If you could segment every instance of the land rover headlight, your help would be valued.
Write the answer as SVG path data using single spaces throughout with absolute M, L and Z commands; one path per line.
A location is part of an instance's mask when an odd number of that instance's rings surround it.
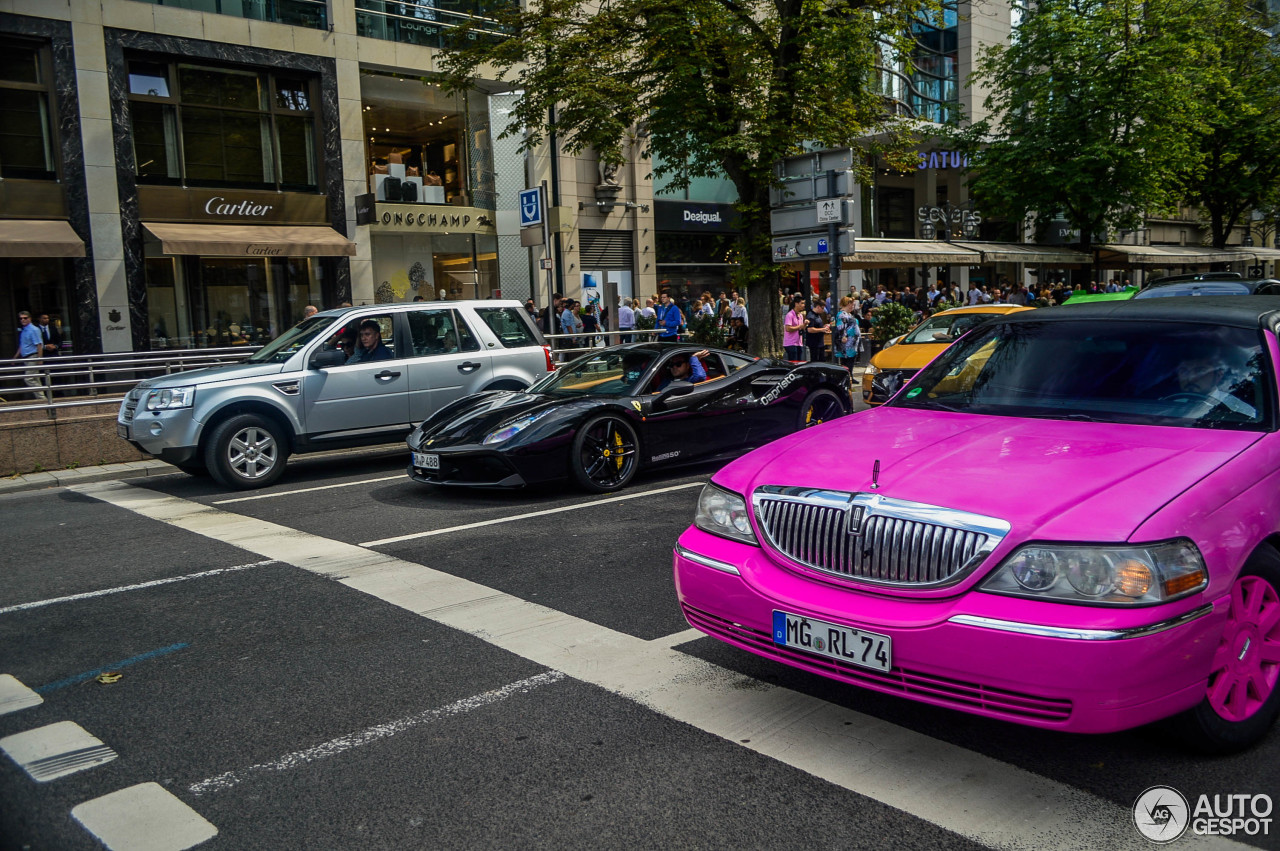
M 508 440 L 550 412 L 548 409 L 521 418 L 506 424 L 502 427 L 486 436 L 482 442 L 485 445 L 495 444 Z
M 1207 573 L 1202 556 L 1190 540 L 1178 539 L 1144 546 L 1072 546 L 1031 544 L 1018 549 L 981 585 L 981 590 L 1014 596 L 1101 605 L 1147 605 L 1167 602 L 1202 589 L 1207 584 Z
M 750 523 L 747 504 L 742 496 L 712 484 L 706 484 L 699 497 L 694 522 L 696 527 L 712 534 L 755 545 L 759 545 Z
M 194 385 L 179 387 L 151 390 L 146 399 L 145 406 L 146 410 L 151 411 L 168 410 L 189 407 L 193 404 L 195 389 Z

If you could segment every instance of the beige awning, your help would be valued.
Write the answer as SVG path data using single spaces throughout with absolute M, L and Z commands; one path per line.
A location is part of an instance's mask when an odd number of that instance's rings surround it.
M 84 243 L 65 220 L 0 220 L 0 257 L 84 257 L 86 253 Z
M 1259 261 L 1271 261 L 1280 260 L 1280 249 L 1274 248 L 1250 247 L 1241 247 L 1240 250 L 1247 252 L 1250 258 Z
M 162 253 L 173 255 L 234 256 L 263 258 L 293 256 L 355 256 L 356 245 L 331 227 L 279 225 L 241 225 L 144 223 L 145 229 L 161 242 Z
M 855 239 L 854 253 L 841 257 L 843 268 L 863 268 L 929 265 L 973 265 L 981 262 L 981 255 L 977 252 L 962 247 L 958 244 L 938 241 Z
M 1254 255 L 1250 249 L 1235 247 L 1228 249 L 1218 249 L 1202 246 L 1142 245 L 1104 244 L 1095 246 L 1099 262 L 1106 265 L 1166 267 L 1202 265 L 1250 260 Z
M 982 256 L 982 262 L 987 264 L 992 263 L 1005 262 L 1062 266 L 1078 266 L 1090 264 L 1091 258 L 1088 254 L 1064 247 L 1032 244 L 1010 243 L 963 242 L 956 244 L 968 249 L 980 252 Z

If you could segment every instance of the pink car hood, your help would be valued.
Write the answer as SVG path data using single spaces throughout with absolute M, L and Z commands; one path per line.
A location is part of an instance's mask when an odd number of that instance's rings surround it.
M 760 485 L 795 485 L 842 491 L 865 492 L 973 512 L 1005 520 L 1013 526 L 1007 543 L 1029 540 L 1125 541 L 1152 513 L 1260 438 L 1259 432 L 1234 431 L 1000 417 L 885 408 L 863 412 L 775 442 L 738 459 L 715 476 L 716 482 L 746 495 Z M 873 463 L 880 460 L 879 490 L 871 491 Z

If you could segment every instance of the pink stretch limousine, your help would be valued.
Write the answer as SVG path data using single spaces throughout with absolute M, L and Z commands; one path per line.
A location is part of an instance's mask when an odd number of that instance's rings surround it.
M 1173 725 L 1200 749 L 1226 753 L 1264 738 L 1280 706 L 1280 420 L 1277 413 L 1280 297 L 1204 298 L 1101 303 L 1011 315 L 973 330 L 926 367 L 885 406 L 778 440 L 724 467 L 701 493 L 695 521 L 675 547 L 675 577 L 683 612 L 692 626 L 750 652 L 826 677 L 944 707 L 1046 728 L 1087 733 L 1117 731 L 1177 715 Z

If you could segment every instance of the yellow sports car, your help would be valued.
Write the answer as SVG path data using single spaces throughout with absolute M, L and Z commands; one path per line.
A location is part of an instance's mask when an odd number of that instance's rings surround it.
M 999 315 L 1034 309 L 1030 307 L 1007 305 L 984 305 L 956 308 L 937 313 L 903 336 L 892 341 L 872 358 L 864 373 L 862 386 L 864 401 L 870 405 L 881 405 L 894 395 L 900 387 L 944 350 L 949 344 L 972 328 Z

